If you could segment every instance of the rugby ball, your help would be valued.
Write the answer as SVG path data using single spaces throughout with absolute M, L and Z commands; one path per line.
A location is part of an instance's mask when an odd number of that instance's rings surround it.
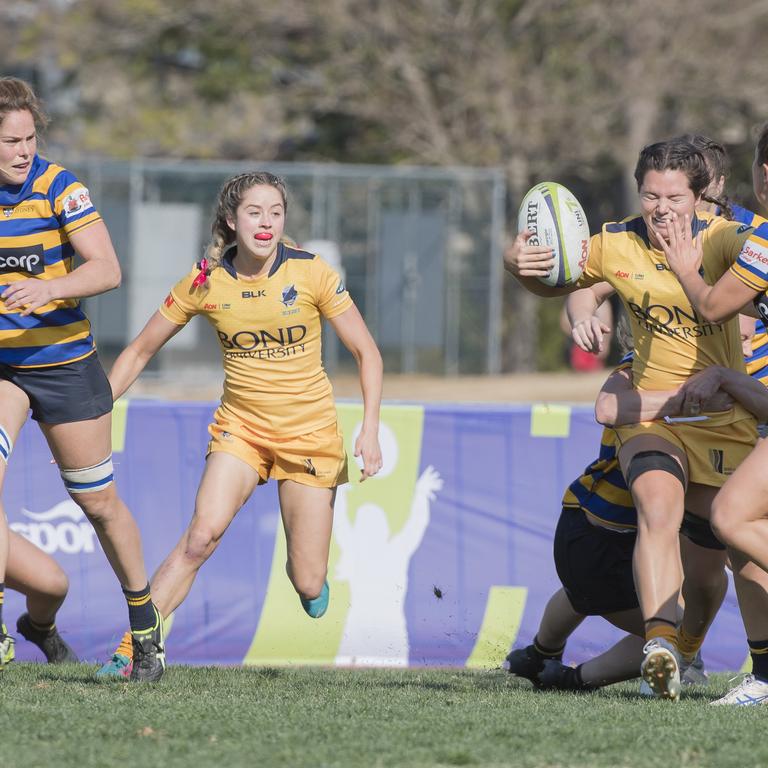
M 567 188 L 555 182 L 541 182 L 527 192 L 521 204 L 518 215 L 518 231 L 528 230 L 533 233 L 526 243 L 530 245 L 541 245 L 551 247 L 554 252 L 555 264 L 549 276 L 536 278 L 548 286 L 563 287 L 576 283 L 582 273 L 587 262 L 590 235 L 587 219 L 579 202 Z

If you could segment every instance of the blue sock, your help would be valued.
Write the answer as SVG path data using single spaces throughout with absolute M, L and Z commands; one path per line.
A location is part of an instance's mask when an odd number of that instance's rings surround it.
M 312 599 L 301 598 L 301 604 L 307 614 L 313 618 L 319 618 L 323 616 L 327 609 L 329 602 L 329 586 L 326 580 L 319 596 Z

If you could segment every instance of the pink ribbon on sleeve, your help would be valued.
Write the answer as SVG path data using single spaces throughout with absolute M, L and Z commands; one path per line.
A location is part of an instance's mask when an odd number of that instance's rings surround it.
M 203 258 L 200 263 L 200 271 L 193 281 L 192 286 L 194 288 L 199 287 L 205 284 L 207 280 L 207 272 L 208 264 L 207 260 Z

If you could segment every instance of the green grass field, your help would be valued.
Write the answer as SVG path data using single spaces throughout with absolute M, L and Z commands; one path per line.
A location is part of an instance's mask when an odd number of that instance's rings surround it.
M 11 768 L 138 766 L 153 768 L 221 766 L 547 766 L 700 766 L 749 768 L 768 765 L 768 745 L 762 744 L 768 708 L 736 709 L 706 706 L 727 687 L 727 676 L 717 676 L 708 688 L 695 690 L 677 705 L 638 697 L 636 684 L 619 685 L 593 695 L 541 694 L 501 671 L 477 672 L 464 671 L 194 668 L 172 667 L 157 686 L 135 686 L 123 681 L 96 682 L 91 666 L 54 667 L 15 663 L 0 675 L 0 767 Z

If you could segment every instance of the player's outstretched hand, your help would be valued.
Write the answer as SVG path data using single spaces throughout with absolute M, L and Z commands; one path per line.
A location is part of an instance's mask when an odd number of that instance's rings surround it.
M 606 341 L 605 337 L 611 332 L 611 328 L 603 322 L 595 315 L 586 320 L 576 322 L 573 327 L 571 333 L 574 343 L 584 351 L 598 354 L 602 352 Z
M 0 296 L 7 310 L 17 310 L 23 307 L 22 316 L 27 316 L 37 309 L 51 302 L 56 298 L 53 291 L 52 281 L 48 281 L 36 279 L 25 279 L 12 283 Z
M 527 240 L 534 234 L 527 229 L 517 235 L 511 244 L 505 249 L 504 260 L 505 269 L 517 277 L 547 277 L 555 264 L 553 249 L 547 246 L 529 245 Z
M 354 456 L 362 458 L 363 464 L 360 480 L 362 482 L 369 477 L 376 474 L 382 468 L 382 458 L 381 449 L 379 444 L 377 431 L 369 431 L 361 430 L 355 443 Z

